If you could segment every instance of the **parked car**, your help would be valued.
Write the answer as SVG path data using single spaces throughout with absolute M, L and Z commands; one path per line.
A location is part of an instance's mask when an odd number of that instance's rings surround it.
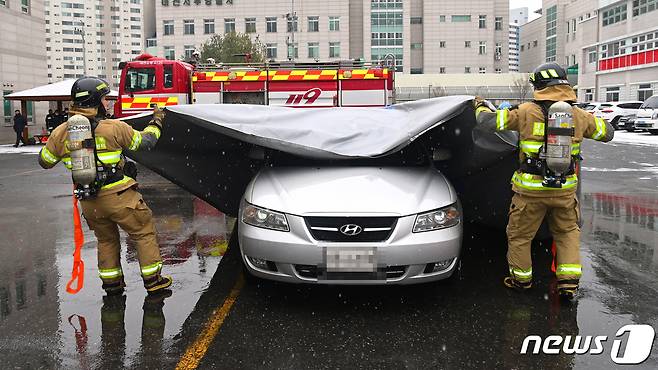
M 458 267 L 462 240 L 462 210 L 454 189 L 444 176 L 435 168 L 429 156 L 420 145 L 413 144 L 399 152 L 382 158 L 338 160 L 311 160 L 279 152 L 268 155 L 266 160 L 269 164 L 254 177 L 244 193 L 238 216 L 238 238 L 242 259 L 248 273 L 260 278 L 297 283 L 354 284 L 411 284 L 449 278 Z
M 635 125 L 636 129 L 644 129 L 648 130 L 651 134 L 658 135 L 658 95 L 654 95 L 649 98 L 642 104 L 638 110 Z
M 588 104 L 581 108 L 584 110 L 590 113 L 594 114 L 598 109 L 601 103 L 599 102 L 589 102 Z
M 618 122 L 619 129 L 620 128 L 624 129 L 628 132 L 634 132 L 635 128 L 634 123 L 635 123 L 636 115 L 632 114 L 634 115 L 629 115 L 621 117 Z
M 636 114 L 638 109 L 642 105 L 642 101 L 626 101 L 624 102 L 611 102 L 601 103 L 598 109 L 594 114 L 596 116 L 604 119 L 608 121 L 615 129 L 619 129 L 618 121 L 622 117 L 627 115 Z

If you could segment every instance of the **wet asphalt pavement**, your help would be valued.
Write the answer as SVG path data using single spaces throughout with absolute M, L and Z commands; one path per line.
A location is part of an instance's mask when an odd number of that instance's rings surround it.
M 243 280 L 236 242 L 230 235 L 235 221 L 146 169 L 140 174 L 141 190 L 154 213 L 167 274 L 174 276 L 173 295 L 163 301 L 145 299 L 133 246 L 124 240 L 122 262 L 128 285 L 125 299 L 104 300 L 96 267 L 95 236 L 85 227 L 85 288 L 75 296 L 64 291 L 71 271 L 73 243 L 70 176 L 61 164 L 51 171 L 39 170 L 35 154 L 0 154 L 0 359 L 2 368 L 33 369 L 188 368 L 328 368 L 397 369 L 401 368 L 606 369 L 615 366 L 610 357 L 612 342 L 618 329 L 627 324 L 648 324 L 658 328 L 658 147 L 615 143 L 606 145 L 588 142 L 584 146 L 582 199 L 582 252 L 584 272 L 579 300 L 563 305 L 552 292 L 556 281 L 551 272 L 549 246 L 536 241 L 533 252 L 535 287 L 526 295 L 504 290 L 500 281 L 506 273 L 506 244 L 504 232 L 466 225 L 463 264 L 460 278 L 435 284 L 398 287 L 345 287 L 288 285 L 263 281 Z M 609 336 L 602 355 L 568 355 L 518 354 L 525 337 L 531 335 Z M 655 344 L 649 360 L 634 368 L 658 368 L 658 349 Z

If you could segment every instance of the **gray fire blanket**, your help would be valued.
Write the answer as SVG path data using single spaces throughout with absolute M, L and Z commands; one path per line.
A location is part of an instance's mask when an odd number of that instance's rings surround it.
M 296 108 L 255 105 L 182 105 L 167 107 L 162 135 L 154 151 L 129 153 L 130 157 L 208 202 L 228 215 L 235 216 L 246 185 L 265 163 L 252 155 L 255 149 L 264 148 L 281 151 L 313 159 L 345 159 L 385 156 L 396 152 L 415 141 L 421 142 L 429 151 L 438 153 L 435 164 L 448 178 L 458 191 L 467 216 L 474 220 L 497 226 L 504 225 L 510 194 L 509 180 L 516 165 L 517 138 L 514 133 L 490 133 L 474 130 L 475 120 L 471 96 L 450 96 L 404 103 L 382 108 Z M 124 119 L 139 130 L 149 121 L 151 115 L 142 115 Z

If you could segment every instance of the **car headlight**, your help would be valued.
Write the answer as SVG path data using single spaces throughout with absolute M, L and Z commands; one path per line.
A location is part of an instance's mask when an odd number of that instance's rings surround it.
M 440 209 L 417 215 L 413 229 L 414 233 L 436 230 L 451 227 L 457 225 L 460 219 L 460 212 L 455 206 L 451 205 Z
M 289 231 L 288 223 L 285 214 L 259 207 L 246 203 L 243 209 L 242 221 L 250 225 L 263 228 L 281 231 Z

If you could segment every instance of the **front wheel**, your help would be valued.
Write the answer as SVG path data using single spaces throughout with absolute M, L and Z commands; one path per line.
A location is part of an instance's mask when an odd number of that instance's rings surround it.
M 658 135 L 658 129 L 650 129 L 648 130 L 650 134 L 654 135 Z

